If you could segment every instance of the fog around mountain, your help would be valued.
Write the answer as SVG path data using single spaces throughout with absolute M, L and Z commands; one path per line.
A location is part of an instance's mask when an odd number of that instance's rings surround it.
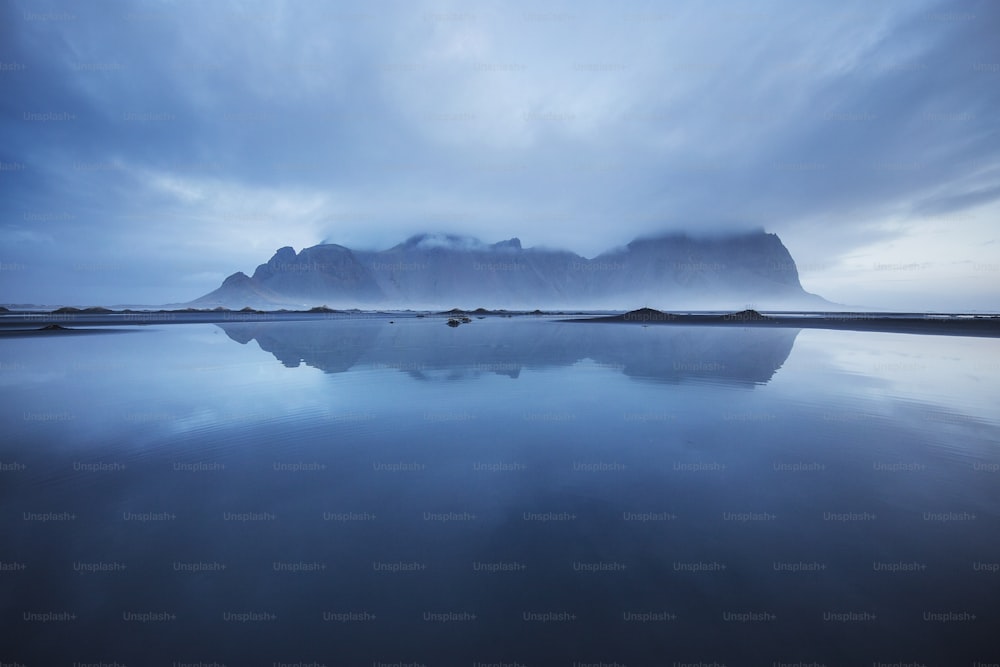
M 555 308 L 592 309 L 618 309 L 642 305 L 665 309 L 794 308 L 823 308 L 832 304 L 802 288 L 795 262 L 777 235 L 758 232 L 696 237 L 684 234 L 672 234 L 638 239 L 589 259 L 563 249 L 524 248 L 517 237 L 491 244 L 469 237 L 446 234 L 420 234 L 383 251 L 354 250 L 337 244 L 323 244 L 296 251 L 284 246 L 249 276 L 241 272 L 230 275 L 218 289 L 192 302 L 199 307 L 257 308 L 329 306 L 336 308 L 425 308 L 478 307 L 516 309 Z

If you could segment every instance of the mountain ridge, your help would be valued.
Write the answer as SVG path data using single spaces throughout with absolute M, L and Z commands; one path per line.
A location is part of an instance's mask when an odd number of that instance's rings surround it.
M 679 232 L 641 237 L 589 259 L 567 250 L 523 246 L 517 236 L 494 243 L 455 234 L 419 233 L 385 250 L 356 250 L 334 243 L 323 243 L 296 251 L 289 245 L 281 248 L 249 276 L 241 271 L 230 275 L 219 288 L 189 303 L 196 306 L 257 307 L 305 306 L 445 308 L 457 305 L 514 308 L 617 308 L 637 301 L 662 308 L 822 307 L 831 303 L 802 289 L 794 260 L 777 235 L 757 230 L 744 233 L 701 237 Z

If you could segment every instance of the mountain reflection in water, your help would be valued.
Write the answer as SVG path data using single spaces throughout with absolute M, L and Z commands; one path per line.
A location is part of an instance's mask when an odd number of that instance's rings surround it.
M 583 327 L 569 323 L 499 320 L 480 320 L 456 329 L 445 328 L 437 319 L 389 324 L 388 319 L 350 322 L 247 322 L 218 324 L 230 338 L 244 345 L 255 340 L 262 350 L 270 353 L 286 367 L 297 367 L 302 363 L 329 373 L 342 373 L 358 367 L 395 368 L 417 379 L 429 379 L 440 371 L 449 371 L 449 377 L 466 377 L 481 373 L 495 373 L 517 379 L 522 370 L 570 366 L 586 358 L 636 379 L 670 383 L 701 381 L 738 385 L 768 383 L 791 353 L 798 329 L 740 329 L 709 327 L 645 327 L 630 325 L 591 326 Z

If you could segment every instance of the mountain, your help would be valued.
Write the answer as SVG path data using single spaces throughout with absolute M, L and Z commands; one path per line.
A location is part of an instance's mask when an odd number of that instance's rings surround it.
M 539 248 L 523 248 L 517 237 L 489 245 L 471 237 L 441 234 L 421 234 L 383 251 L 361 251 L 334 244 L 317 245 L 297 252 L 285 246 L 250 276 L 240 272 L 230 275 L 218 289 L 190 303 L 198 307 L 258 308 L 328 306 L 339 308 L 446 308 L 455 306 L 524 309 L 544 308 L 619 309 L 640 303 L 665 309 L 800 308 L 819 308 L 830 303 L 802 289 L 794 260 L 777 235 L 757 231 L 709 238 L 675 234 L 637 239 L 625 246 L 588 259 L 568 251 Z

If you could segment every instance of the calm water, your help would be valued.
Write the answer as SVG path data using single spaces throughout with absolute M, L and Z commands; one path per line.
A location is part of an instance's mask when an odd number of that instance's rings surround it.
M 175 325 L 104 334 L 0 340 L 0 574 L 1 662 L 137 664 L 517 665 L 827 664 L 1000 662 L 1000 340 L 844 332 L 558 323 L 542 319 L 483 319 L 452 329 L 431 318 Z

